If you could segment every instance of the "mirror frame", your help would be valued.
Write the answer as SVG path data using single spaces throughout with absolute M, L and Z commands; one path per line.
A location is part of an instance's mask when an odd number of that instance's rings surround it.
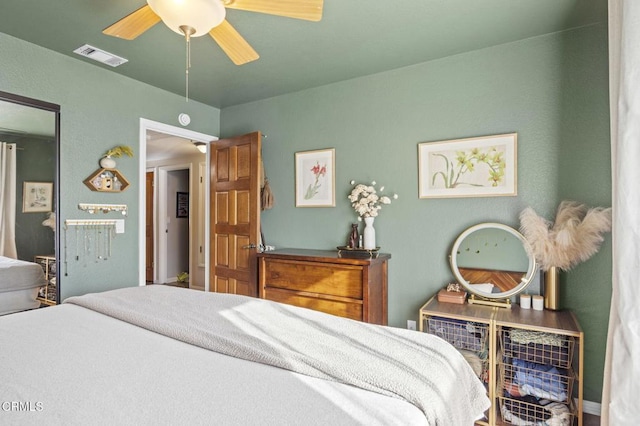
M 449 256 L 450 267 L 456 279 L 467 291 L 476 296 L 488 299 L 506 299 L 521 293 L 532 281 L 537 271 L 537 264 L 533 255 L 529 244 L 522 234 L 513 228 L 500 223 L 490 222 L 485 222 L 469 227 L 458 236 L 454 243 Z M 456 259 L 458 249 L 466 237 L 477 230 L 492 228 L 504 230 L 514 236 L 522 243 L 529 260 L 528 270 L 525 276 L 519 285 L 508 291 L 490 294 L 476 291 L 464 278 L 459 271 Z
M 54 203 L 53 207 L 56 214 L 56 230 L 54 240 L 54 244 L 56 263 L 56 270 L 55 274 L 56 280 L 56 304 L 61 303 L 61 291 L 60 272 L 61 268 L 60 257 L 60 219 L 60 146 L 60 105 L 6 92 L 0 91 L 0 101 L 3 101 L 43 110 L 53 112 L 55 116 L 55 160 L 54 195 Z

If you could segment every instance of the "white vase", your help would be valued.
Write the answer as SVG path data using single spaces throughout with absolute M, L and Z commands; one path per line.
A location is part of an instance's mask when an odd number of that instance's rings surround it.
M 374 221 L 374 217 L 365 217 L 364 219 L 365 223 L 365 227 L 363 233 L 364 245 L 364 249 L 376 249 L 376 239 L 375 230 L 373 226 Z
M 99 162 L 100 166 L 105 169 L 113 169 L 116 167 L 116 163 L 114 159 L 109 156 L 108 156 L 101 158 Z

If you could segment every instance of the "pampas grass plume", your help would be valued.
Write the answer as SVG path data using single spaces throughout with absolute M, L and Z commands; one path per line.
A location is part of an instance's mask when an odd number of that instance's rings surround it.
M 521 226 L 520 230 L 531 246 L 531 251 L 542 270 L 547 270 L 551 267 L 557 267 L 566 271 L 587 260 L 597 252 L 604 239 L 603 234 L 611 230 L 611 208 L 596 207 L 588 209 L 585 205 L 572 201 L 562 201 L 558 208 L 554 224 L 538 215 L 530 206 L 521 212 L 520 217 Z

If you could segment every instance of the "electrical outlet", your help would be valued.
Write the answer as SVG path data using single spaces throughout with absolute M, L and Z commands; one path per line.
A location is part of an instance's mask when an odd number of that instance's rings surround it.
M 407 329 L 416 331 L 416 321 L 414 320 L 407 320 Z

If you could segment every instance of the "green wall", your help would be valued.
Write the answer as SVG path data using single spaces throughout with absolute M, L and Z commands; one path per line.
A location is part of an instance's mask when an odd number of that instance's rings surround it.
M 389 273 L 389 325 L 404 327 L 407 319 L 417 319 L 418 308 L 453 277 L 446 258 L 455 237 L 467 227 L 480 222 L 493 221 L 519 227 L 518 214 L 529 205 L 550 219 L 561 199 L 570 198 L 593 205 L 610 205 L 611 194 L 608 113 L 607 30 L 604 24 L 520 41 L 330 85 L 224 109 L 221 113 L 222 137 L 260 130 L 268 136 L 263 146 L 265 168 L 276 199 L 274 209 L 261 214 L 266 243 L 281 247 L 332 249 L 343 244 L 356 217 L 347 200 L 351 179 L 361 182 L 375 180 L 389 192 L 399 193 L 399 199 L 383 208 L 375 223 L 378 244 L 392 255 Z M 518 193 L 516 197 L 429 199 L 418 199 L 418 143 L 511 132 L 518 132 Z M 574 309 L 585 332 L 585 398 L 600 402 L 611 282 L 611 251 L 609 235 L 602 251 L 589 261 L 562 275 L 564 307 Z M 296 208 L 294 194 L 294 152 L 325 148 L 336 149 L 336 208 Z
M 55 139 L 27 136 L 16 140 L 17 151 L 16 156 L 16 217 L 15 236 L 18 258 L 23 260 L 32 261 L 36 255 L 49 255 L 55 253 L 55 234 L 51 228 L 43 226 L 42 222 L 48 217 L 48 213 L 40 212 L 32 212 L 24 213 L 22 203 L 24 182 L 54 182 L 56 173 L 55 160 Z M 6 137 L 1 140 L 9 141 Z
M 132 185 L 123 193 L 102 193 L 90 191 L 82 182 L 99 167 L 98 160 L 106 150 L 116 145 L 130 145 L 138 153 L 140 117 L 179 127 L 178 114 L 184 112 L 191 116 L 190 130 L 213 135 L 220 134 L 220 110 L 194 101 L 185 102 L 185 98 L 111 72 L 108 67 L 74 59 L 0 33 L 0 90 L 61 105 L 60 190 L 60 219 L 123 218 L 118 212 L 91 216 L 77 209 L 78 203 L 128 204 L 129 208 L 124 234 L 118 234 L 113 243 L 111 258 L 107 261 L 78 262 L 74 260 L 77 245 L 75 233 L 71 233 L 64 244 L 64 230 L 60 229 L 61 247 L 60 279 L 62 298 L 84 293 L 137 285 L 139 276 L 137 260 L 140 245 L 138 241 L 139 193 L 139 157 L 118 159 L 118 168 Z

